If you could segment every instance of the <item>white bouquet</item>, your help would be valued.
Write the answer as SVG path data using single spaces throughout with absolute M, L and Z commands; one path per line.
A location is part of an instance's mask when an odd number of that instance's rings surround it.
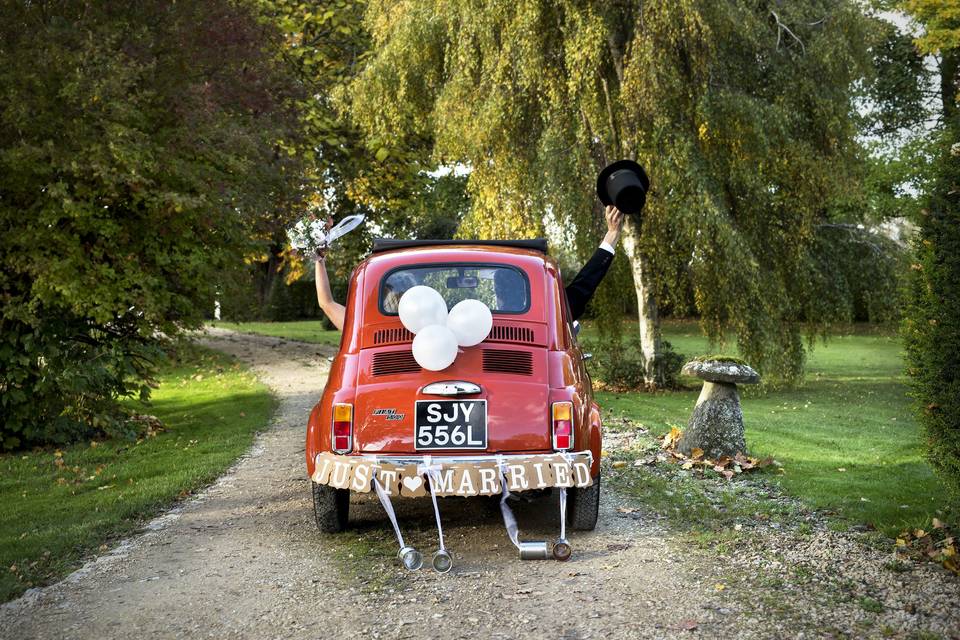
M 333 241 L 359 226 L 364 221 L 364 215 L 357 214 L 345 217 L 335 226 L 328 229 L 327 224 L 324 220 L 312 218 L 304 218 L 297 222 L 292 228 L 288 229 L 287 234 L 291 247 L 304 254 L 318 256 L 323 254 Z

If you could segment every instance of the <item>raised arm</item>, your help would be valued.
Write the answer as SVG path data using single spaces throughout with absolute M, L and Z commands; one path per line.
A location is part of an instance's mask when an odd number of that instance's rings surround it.
M 613 206 L 606 206 L 605 216 L 608 229 L 599 247 L 587 263 L 574 278 L 572 282 L 565 287 L 568 301 L 573 319 L 578 319 L 584 312 L 589 301 L 613 262 L 614 248 L 618 240 L 623 222 L 623 214 Z
M 342 331 L 345 315 L 345 307 L 333 299 L 325 263 L 324 257 L 317 257 L 315 264 L 315 277 L 318 301 L 319 305 L 323 311 L 337 329 Z

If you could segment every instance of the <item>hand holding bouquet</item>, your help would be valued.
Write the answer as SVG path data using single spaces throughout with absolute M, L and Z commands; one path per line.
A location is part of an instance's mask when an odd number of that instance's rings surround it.
M 364 215 L 357 214 L 345 217 L 334 227 L 332 218 L 328 217 L 325 221 L 314 217 L 302 219 L 286 232 L 292 248 L 306 255 L 313 255 L 315 259 L 322 260 L 333 241 L 359 226 L 364 221 Z

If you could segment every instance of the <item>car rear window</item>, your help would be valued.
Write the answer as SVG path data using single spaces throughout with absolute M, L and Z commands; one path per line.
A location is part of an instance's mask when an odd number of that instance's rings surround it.
M 526 312 L 530 306 L 530 288 L 528 278 L 522 270 L 508 265 L 474 264 L 444 264 L 440 265 L 422 265 L 397 268 L 386 274 L 381 282 L 379 303 L 381 312 L 387 315 L 396 315 L 400 298 L 406 290 L 417 285 L 424 285 L 435 289 L 443 296 L 449 309 L 459 302 L 468 299 L 475 299 L 484 302 L 493 313 L 517 314 Z

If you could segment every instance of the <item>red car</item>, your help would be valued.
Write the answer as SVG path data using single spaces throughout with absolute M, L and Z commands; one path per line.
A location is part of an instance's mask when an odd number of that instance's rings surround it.
M 573 529 L 592 530 L 597 522 L 600 487 L 601 418 L 584 361 L 588 356 L 578 346 L 557 262 L 547 254 L 545 240 L 497 241 L 422 241 L 376 240 L 372 255 L 357 266 L 350 279 L 343 336 L 321 399 L 310 415 L 306 440 L 307 472 L 316 479 L 318 456 L 406 465 L 431 461 L 435 463 L 484 464 L 524 459 L 536 454 L 582 455 L 589 463 L 589 486 L 568 486 L 568 523 Z M 450 307 L 464 299 L 481 299 L 493 313 L 493 326 L 487 338 L 476 346 L 463 348 L 451 366 L 436 372 L 422 369 L 412 355 L 413 334 L 402 325 L 397 312 L 400 295 L 417 284 L 437 289 Z M 313 493 L 317 524 L 322 532 L 338 532 L 347 526 L 351 490 L 313 482 Z

